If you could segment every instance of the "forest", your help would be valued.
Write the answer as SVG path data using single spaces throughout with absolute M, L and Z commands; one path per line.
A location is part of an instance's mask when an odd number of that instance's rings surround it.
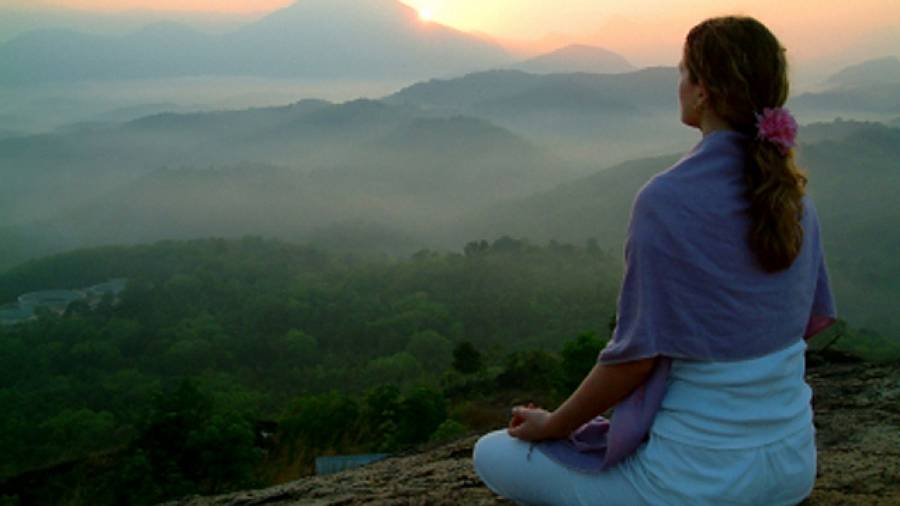
M 53 502 L 79 494 L 110 505 L 135 496 L 148 503 L 192 493 L 210 493 L 281 481 L 310 473 L 315 455 L 377 451 L 392 452 L 480 427 L 478 395 L 495 396 L 494 388 L 547 390 L 548 400 L 573 385 L 591 366 L 609 329 L 620 266 L 590 242 L 583 247 L 552 243 L 541 247 L 508 237 L 468 243 L 462 253 L 419 252 L 406 259 L 332 253 L 249 236 L 239 240 L 216 239 L 76 251 L 26 263 L 0 277 L 0 292 L 5 302 L 39 287 L 76 287 L 115 277 L 128 278 L 127 288 L 116 301 L 109 296 L 93 307 L 76 301 L 61 316 L 44 310 L 35 320 L 0 328 L 0 408 L 5 414 L 0 428 L 2 495 L 23 494 L 22 503 Z M 46 475 L 55 486 L 20 488 L 23 479 L 31 479 Z M 51 497 L 31 497 L 37 489 Z M 101 476 L 87 481 L 80 473 Z M 524 373 L 536 368 L 541 375 Z
M 315 456 L 375 452 L 393 453 L 495 425 L 512 401 L 535 400 L 549 406 L 564 399 L 590 369 L 615 324 L 615 302 L 622 264 L 589 240 L 583 246 L 550 242 L 540 245 L 504 236 L 493 241 L 471 241 L 459 252 L 420 251 L 406 258 L 333 252 L 256 237 L 183 241 L 81 250 L 28 262 L 0 276 L 0 301 L 43 287 L 74 288 L 115 278 L 128 278 L 127 287 L 118 298 L 106 297 L 95 305 L 73 302 L 62 315 L 42 310 L 36 319 L 0 329 L 0 447 L 0 494 L 11 504 L 75 502 L 91 496 L 91 504 L 150 503 L 194 493 L 208 494 L 278 483 L 312 473 Z M 900 356 L 894 342 L 841 324 L 838 345 L 870 358 Z

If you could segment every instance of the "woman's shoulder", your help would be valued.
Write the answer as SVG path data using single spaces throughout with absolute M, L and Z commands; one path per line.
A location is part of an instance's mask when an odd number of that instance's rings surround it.
M 707 208 L 721 208 L 725 200 L 742 198 L 744 185 L 745 135 L 734 131 L 724 130 L 710 133 L 674 164 L 654 175 L 638 190 L 634 200 L 635 215 L 650 214 L 675 207 L 683 209 L 690 208 L 693 215 Z
M 805 193 L 802 198 L 801 201 L 803 207 L 804 215 L 816 220 L 818 219 L 817 209 L 813 197 L 809 193 Z
M 801 199 L 801 210 L 800 225 L 806 230 L 819 230 L 819 218 L 817 208 L 813 198 L 809 193 L 805 193 Z
M 635 197 L 633 205 L 633 214 L 642 216 L 659 212 L 662 206 L 667 206 L 671 204 L 676 193 L 676 188 L 674 187 L 670 178 L 666 177 L 668 171 L 664 171 L 654 176 L 643 185 L 638 191 Z

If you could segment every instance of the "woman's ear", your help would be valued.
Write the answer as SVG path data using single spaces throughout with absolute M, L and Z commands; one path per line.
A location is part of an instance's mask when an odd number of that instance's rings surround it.
M 708 101 L 709 94 L 705 85 L 701 81 L 697 88 L 695 106 L 700 110 L 701 110 L 709 106 Z

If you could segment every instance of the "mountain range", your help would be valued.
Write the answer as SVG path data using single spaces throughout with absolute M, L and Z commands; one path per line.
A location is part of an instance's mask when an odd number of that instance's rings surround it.
M 513 70 L 496 70 L 473 73 L 459 78 L 435 79 L 414 84 L 384 98 L 390 104 L 413 106 L 439 114 L 463 114 L 481 118 L 532 138 L 537 139 L 565 157 L 607 165 L 651 154 L 665 154 L 688 147 L 693 134 L 679 124 L 677 94 L 678 70 L 668 67 L 651 67 L 632 72 L 615 74 L 561 73 L 542 75 Z
M 827 81 L 828 84 L 834 86 L 847 86 L 874 85 L 885 83 L 900 83 L 900 60 L 895 56 L 889 56 L 887 57 L 869 60 L 847 67 L 831 76 Z
M 421 78 L 459 74 L 480 69 L 505 68 L 540 74 L 581 72 L 590 73 L 622 73 L 637 70 L 625 58 L 604 48 L 574 44 L 517 63 L 501 46 L 485 36 L 464 33 L 439 23 L 423 21 L 415 10 L 397 0 L 302 0 L 225 34 L 209 35 L 177 22 L 157 21 L 125 36 L 100 36 L 67 29 L 40 29 L 24 33 L 0 46 L 0 65 L 11 70 L 0 76 L 0 84 L 24 85 L 28 83 L 172 77 L 198 75 L 248 75 L 264 77 L 342 78 Z
M 113 126 L 88 126 L 47 135 L 0 139 L 0 174 L 7 183 L 0 190 L 0 243 L 4 244 L 0 265 L 8 265 L 41 253 L 98 243 L 137 242 L 167 238 L 258 233 L 300 239 L 334 226 L 346 231 L 348 224 L 362 221 L 385 229 L 425 235 L 467 210 L 546 188 L 579 174 L 577 167 L 516 134 L 478 118 L 459 116 L 442 117 L 411 107 L 363 99 L 340 104 L 307 100 L 285 107 L 209 113 L 160 114 Z
M 791 105 L 797 112 L 819 120 L 842 116 L 858 119 L 864 117 L 886 121 L 900 113 L 900 60 L 893 56 L 878 59 L 868 60 L 845 68 L 830 76 L 825 82 L 822 90 L 800 94 L 791 100 Z
M 496 70 L 422 82 L 377 100 L 362 99 L 341 103 L 307 99 L 286 106 L 227 111 L 155 114 L 124 123 L 78 124 L 43 135 L 0 137 L 0 268 L 43 254 L 86 245 L 253 233 L 360 248 L 388 244 L 401 254 L 422 245 L 456 248 L 463 241 L 506 234 L 541 240 L 581 241 L 594 237 L 603 248 L 617 250 L 622 241 L 630 200 L 640 185 L 696 142 L 697 132 L 678 124 L 676 93 L 677 71 L 671 68 L 653 68 L 621 74 L 531 74 L 514 70 Z M 900 213 L 895 204 L 898 131 L 885 125 L 898 117 L 893 113 L 880 122 L 829 121 L 801 128 L 801 161 L 814 175 L 810 186 L 832 238 L 841 293 L 856 294 L 847 306 L 862 325 L 893 328 L 884 301 L 895 300 L 896 266 L 888 252 L 896 251 L 896 234 L 890 226 Z M 864 282 L 887 273 L 888 282 Z
M 512 133 L 538 148 L 554 150 L 559 159 L 546 165 L 547 178 L 573 172 L 571 164 L 582 165 L 581 174 L 618 160 L 637 157 L 662 138 L 660 149 L 677 150 L 665 144 L 674 139 L 689 139 L 690 131 L 678 127 L 675 118 L 675 69 L 658 68 L 617 75 L 579 74 L 534 75 L 518 71 L 495 71 L 474 73 L 458 79 L 423 82 L 379 100 L 358 100 L 339 104 L 309 99 L 281 107 L 180 114 L 160 113 L 126 123 L 75 125 L 43 135 L 0 139 L 0 173 L 7 183 L 0 190 L 0 224 L 25 223 L 79 203 L 131 181 L 135 176 L 164 167 L 202 167 L 228 165 L 246 161 L 301 168 L 305 171 L 359 164 L 360 153 L 375 152 L 393 156 L 404 152 L 378 143 L 405 141 L 405 145 L 421 153 L 426 145 L 436 150 L 426 158 L 437 164 L 450 146 L 468 150 L 459 139 L 472 139 L 489 124 Z M 424 132 L 403 126 L 431 118 L 458 118 L 429 124 L 457 128 L 423 139 Z M 53 197 L 37 201 L 29 197 L 37 192 Z M 548 139 L 567 144 L 548 147 Z M 479 150 L 491 150 L 491 145 L 481 142 Z M 492 130 L 483 139 L 495 139 Z M 475 129 L 469 133 L 461 124 Z
M 271 77 L 336 78 L 421 78 L 462 73 L 510 63 L 513 59 L 498 45 L 437 23 L 421 21 L 415 10 L 396 0 L 301 0 L 262 19 L 221 35 L 207 35 L 177 23 L 163 22 L 153 24 L 131 34 L 119 37 L 91 35 L 70 30 L 41 30 L 25 33 L 0 46 L 0 84 L 15 85 L 93 79 L 120 79 L 153 78 L 193 75 L 247 75 Z

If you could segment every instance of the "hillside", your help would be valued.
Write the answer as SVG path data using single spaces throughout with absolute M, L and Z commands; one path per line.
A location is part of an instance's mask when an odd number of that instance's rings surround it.
M 580 242 L 594 237 L 601 248 L 611 250 L 615 255 L 620 256 L 632 201 L 640 187 L 654 175 L 675 162 L 678 155 L 661 157 L 631 161 L 603 170 L 591 175 L 524 198 L 511 200 L 469 213 L 459 221 L 455 234 L 474 237 L 489 237 L 501 231 L 514 236 L 526 236 L 541 241 L 553 239 L 566 242 Z
M 836 294 L 839 312 L 855 324 L 886 335 L 900 335 L 900 323 L 893 304 L 900 296 L 900 263 L 894 253 L 900 249 L 900 240 L 895 225 L 900 209 L 896 196 L 900 191 L 900 179 L 896 160 L 900 159 L 900 130 L 877 123 L 838 121 L 801 128 L 798 164 L 809 174 L 808 191 L 814 198 L 822 226 L 826 255 Z M 678 157 L 674 155 L 631 161 L 520 199 L 513 199 L 468 214 L 457 222 L 455 234 L 472 237 L 488 237 L 502 233 L 528 237 L 538 241 L 555 240 L 578 243 L 594 237 L 600 246 L 619 256 L 632 201 L 639 188 L 654 175 L 672 164 Z
M 545 152 L 505 130 L 468 117 L 444 119 L 413 119 L 396 123 L 395 129 L 369 142 L 367 157 L 357 150 L 346 149 L 344 162 L 332 167 L 287 167 L 246 163 L 215 168 L 165 169 L 151 172 L 82 206 L 67 209 L 50 220 L 38 222 L 28 228 L 33 232 L 42 231 L 47 238 L 65 237 L 70 247 L 112 243 L 136 243 L 162 239 L 213 236 L 239 237 L 248 234 L 305 239 L 312 230 L 347 222 L 364 221 L 418 237 L 468 209 L 480 207 L 499 198 L 526 195 L 538 187 L 550 185 L 541 169 L 553 160 Z M 344 135 L 352 135 L 347 126 L 333 125 L 344 130 Z
M 316 248 L 248 237 L 241 240 L 215 239 L 75 251 L 29 262 L 0 276 L 0 412 L 17 413 L 0 419 L 0 495 L 19 495 L 24 504 L 77 503 L 76 497 L 92 497 L 91 504 L 144 504 L 196 492 L 209 494 L 294 479 L 312 472 L 314 452 L 395 452 L 430 439 L 433 434 L 456 434 L 481 425 L 482 393 L 519 387 L 550 397 L 575 374 L 583 376 L 584 360 L 568 360 L 574 338 L 576 355 L 594 361 L 613 310 L 620 269 L 615 261 L 596 248 L 557 244 L 538 246 L 508 238 L 466 244 L 462 253 L 419 252 L 403 260 L 370 253 L 329 253 Z M 79 289 L 123 277 L 128 285 L 117 297 L 47 309 L 20 302 L 22 294 L 51 289 Z M 47 490 L 31 491 L 25 484 L 35 479 L 49 484 Z M 144 490 L 142 501 L 121 499 Z
M 158 114 L 120 125 L 81 128 L 45 135 L 0 140 L 0 174 L 9 179 L 0 191 L 0 270 L 34 257 L 70 248 L 102 244 L 217 235 L 236 237 L 246 234 L 270 235 L 295 240 L 307 240 L 315 230 L 361 221 L 416 238 L 416 242 L 392 250 L 410 253 L 427 242 L 433 230 L 471 209 L 551 187 L 578 169 L 534 142 L 479 118 L 460 116 L 439 117 L 413 107 L 363 99 L 336 105 L 313 99 L 283 107 L 187 114 Z
M 860 363 L 820 363 L 821 357 L 812 356 L 807 380 L 814 389 L 819 474 L 814 492 L 803 506 L 874 506 L 900 504 L 900 398 L 900 364 L 874 366 Z M 273 506 L 382 504 L 489 505 L 512 504 L 495 496 L 477 477 L 471 463 L 472 447 L 479 435 L 470 436 L 436 448 L 423 448 L 420 453 L 399 456 L 358 469 L 322 477 L 307 478 L 262 490 L 212 497 L 197 497 L 168 502 L 165 506 L 228 506 L 264 504 Z M 504 421 L 497 419 L 496 427 L 502 427 Z
M 584 45 L 572 44 L 558 49 L 548 53 L 531 58 L 510 67 L 527 72 L 543 74 L 580 72 L 606 74 L 630 72 L 637 69 L 622 56 L 604 48 Z
M 839 118 L 867 119 L 881 121 L 889 121 L 900 112 L 900 60 L 893 56 L 865 61 L 847 67 L 833 74 L 824 81 L 818 90 L 800 94 L 790 99 L 788 105 L 791 110 L 810 121 L 829 121 Z
M 419 444 L 498 426 L 509 403 L 526 397 L 550 406 L 579 382 L 595 361 L 610 326 L 621 265 L 589 243 L 585 247 L 556 243 L 538 246 L 508 238 L 466 244 L 462 254 L 421 251 L 403 260 L 374 255 L 330 254 L 317 249 L 248 237 L 237 242 L 219 239 L 76 251 L 27 263 L 0 276 L 0 304 L 15 301 L 21 294 L 51 288 L 76 289 L 123 276 L 128 284 L 118 298 L 71 305 L 61 314 L 36 311 L 36 319 L 0 327 L 0 411 L 17 415 L 0 418 L 0 496 L 19 496 L 22 504 L 146 504 L 193 493 L 214 494 L 281 483 L 310 475 L 315 455 L 379 452 L 402 453 Z M 470 350 L 467 360 L 459 357 L 467 342 Z
M 384 98 L 387 103 L 408 105 L 443 114 L 463 114 L 480 118 L 538 140 L 570 159 L 599 161 L 609 164 L 686 149 L 690 144 L 692 132 L 678 123 L 677 70 L 669 67 L 653 67 L 631 72 L 611 74 L 587 73 L 532 74 L 514 70 L 496 70 L 474 73 L 454 79 L 433 79 L 412 85 Z
M 407 87 L 385 98 L 386 102 L 431 108 L 438 107 L 468 108 L 477 109 L 483 104 L 504 100 L 543 89 L 548 94 L 553 93 L 554 87 L 578 86 L 603 99 L 598 101 L 621 102 L 635 106 L 642 103 L 645 108 L 665 108 L 677 103 L 677 97 L 670 87 L 678 83 L 677 69 L 666 67 L 655 67 L 621 74 L 585 73 L 569 73 L 545 75 L 531 74 L 514 70 L 497 70 L 473 73 L 455 79 L 434 79 Z
M 790 100 L 789 106 L 795 111 L 806 117 L 815 118 L 833 118 L 839 116 L 858 118 L 862 115 L 868 118 L 882 120 L 894 117 L 900 112 L 900 83 L 894 82 L 879 83 L 837 87 L 814 93 L 804 93 Z
M 869 60 L 853 65 L 842 70 L 829 77 L 827 83 L 839 86 L 850 86 L 888 82 L 900 82 L 900 60 L 895 55 L 883 58 Z

